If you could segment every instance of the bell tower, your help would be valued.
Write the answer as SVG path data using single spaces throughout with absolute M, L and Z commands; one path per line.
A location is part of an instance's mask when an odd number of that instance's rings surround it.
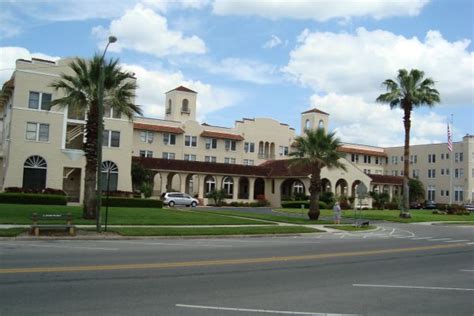
M 168 120 L 183 122 L 190 120 L 195 121 L 196 119 L 196 106 L 197 92 L 194 91 L 183 86 L 180 86 L 176 88 L 165 93 L 165 119 Z
M 308 129 L 313 130 L 319 128 L 323 128 L 326 133 L 328 130 L 329 114 L 318 109 L 314 108 L 312 109 L 301 113 L 301 133 L 303 134 L 304 130 Z

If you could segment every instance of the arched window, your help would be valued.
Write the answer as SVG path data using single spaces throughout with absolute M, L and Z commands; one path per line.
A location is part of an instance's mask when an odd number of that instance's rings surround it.
M 228 196 L 232 196 L 233 194 L 233 187 L 234 185 L 233 178 L 228 176 L 223 179 L 223 188 Z
M 34 155 L 27 158 L 24 164 L 23 177 L 23 188 L 31 189 L 36 190 L 43 190 L 46 186 L 47 162 L 40 156 Z
M 118 168 L 116 164 L 114 162 L 110 161 L 103 161 L 101 167 L 102 176 L 101 179 L 101 185 L 102 191 L 117 191 L 118 179 Z
M 181 112 L 185 113 L 189 113 L 189 103 L 188 99 L 183 99 L 182 103 L 182 107 Z
M 304 193 L 304 186 L 302 182 L 298 180 L 293 183 L 293 188 L 292 190 L 294 194 Z
M 206 194 L 216 190 L 216 181 L 214 177 L 212 176 L 207 176 L 205 180 L 205 192 Z
M 308 131 L 311 127 L 311 123 L 309 119 L 307 119 L 305 123 L 305 129 L 308 129 Z
M 168 101 L 168 104 L 166 108 L 166 114 L 171 114 L 172 105 L 172 101 L 170 98 Z
M 324 124 L 323 120 L 320 120 L 318 124 L 318 128 L 323 129 L 324 129 Z

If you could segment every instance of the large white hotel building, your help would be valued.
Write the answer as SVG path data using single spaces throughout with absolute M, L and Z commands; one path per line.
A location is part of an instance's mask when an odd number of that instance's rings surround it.
M 279 206 L 281 199 L 298 192 L 308 192 L 309 184 L 308 172 L 288 167 L 288 157 L 296 135 L 294 128 L 270 118 L 245 118 L 235 121 L 234 127 L 222 127 L 199 123 L 196 119 L 196 106 L 197 92 L 181 86 L 165 93 L 166 113 L 164 119 L 136 117 L 132 121 L 106 108 L 104 119 L 105 123 L 102 172 L 110 172 L 110 186 L 112 190 L 132 191 L 131 170 L 132 162 L 141 164 L 155 172 L 153 196 L 158 197 L 162 192 L 174 190 L 190 193 L 206 200 L 206 193 L 217 188 L 224 188 L 228 194 L 228 201 L 253 201 L 264 197 L 274 206 Z M 62 96 L 49 86 L 61 73 L 70 71 L 67 66 L 71 60 L 48 61 L 33 58 L 32 60 L 17 60 L 11 79 L 4 83 L 0 100 L 1 117 L 0 158 L 0 188 L 19 187 L 38 189 L 49 187 L 64 190 L 72 201 L 81 202 L 83 197 L 85 160 L 83 150 L 85 115 L 66 108 L 50 107 L 51 100 Z M 463 203 L 474 201 L 474 136 L 467 135 L 453 145 L 453 151 L 449 152 L 446 143 L 438 144 L 415 145 L 410 148 L 410 176 L 422 180 L 426 191 L 426 198 L 441 203 Z M 345 143 L 339 150 L 345 154 L 343 161 L 348 171 L 323 169 L 323 190 L 329 190 L 338 195 L 354 195 L 356 184 L 363 183 L 372 190 L 388 192 L 391 196 L 400 194 L 403 172 L 403 147 L 380 147 Z M 328 128 L 329 114 L 316 109 L 301 113 L 301 128 Z

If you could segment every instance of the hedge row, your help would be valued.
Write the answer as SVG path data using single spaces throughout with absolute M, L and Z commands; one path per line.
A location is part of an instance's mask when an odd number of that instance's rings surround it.
M 285 201 L 281 203 L 282 208 L 301 208 L 301 205 L 303 205 L 305 209 L 309 209 L 309 206 L 310 202 L 308 201 Z M 319 201 L 319 208 L 322 209 L 327 209 L 328 207 L 326 203 L 322 201 Z
M 162 208 L 164 203 L 160 200 L 148 199 L 113 197 L 109 197 L 108 202 L 106 197 L 102 197 L 102 201 L 101 202 L 103 206 L 107 206 L 112 207 L 128 207 L 151 208 Z
M 66 196 L 62 195 L 42 194 L 18 193 L 0 193 L 0 203 L 13 204 L 29 204 L 52 205 L 67 205 L 67 200 Z

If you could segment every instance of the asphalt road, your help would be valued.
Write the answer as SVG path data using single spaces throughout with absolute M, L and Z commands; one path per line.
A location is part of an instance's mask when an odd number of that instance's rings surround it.
M 290 237 L 187 239 L 148 239 L 88 241 L 84 240 L 60 241 L 0 240 L 0 315 L 201 315 L 332 315 L 336 314 L 377 315 L 474 315 L 474 226 L 467 227 L 384 224 L 378 231 L 363 233 L 318 234 Z

